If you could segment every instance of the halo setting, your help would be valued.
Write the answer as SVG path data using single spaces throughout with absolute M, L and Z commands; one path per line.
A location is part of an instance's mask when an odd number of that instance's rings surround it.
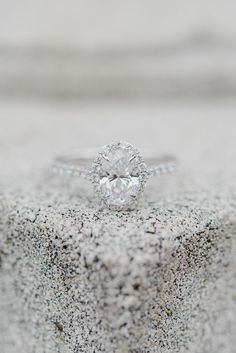
M 96 193 L 106 206 L 117 209 L 127 209 L 137 202 L 138 198 L 145 186 L 148 175 L 148 169 L 143 159 L 138 150 L 134 148 L 131 144 L 118 142 L 120 143 L 115 143 L 104 146 L 94 161 L 92 168 L 92 180 L 94 187 Z
M 106 145 L 100 151 L 94 161 L 94 154 L 91 149 L 81 150 L 77 153 L 73 155 L 56 156 L 53 166 L 53 172 L 58 175 L 63 176 L 69 176 L 77 178 L 82 178 L 88 180 L 93 184 L 95 193 L 105 206 L 111 209 L 118 210 L 126 210 L 134 208 L 140 195 L 143 191 L 145 187 L 147 179 L 156 176 L 166 175 L 167 173 L 171 173 L 176 170 L 176 159 L 172 156 L 157 156 L 152 153 L 144 160 L 139 151 L 130 144 L 125 142 L 119 142 Z

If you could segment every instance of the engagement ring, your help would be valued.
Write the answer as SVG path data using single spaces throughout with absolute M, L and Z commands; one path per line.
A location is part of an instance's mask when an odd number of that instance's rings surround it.
M 81 153 L 75 156 L 62 156 L 55 159 L 54 166 L 54 171 L 60 175 L 67 175 L 77 177 L 81 177 L 90 180 L 93 184 L 95 193 L 105 206 L 111 209 L 118 210 L 124 210 L 129 208 L 133 208 L 145 187 L 147 180 L 151 177 L 173 172 L 176 168 L 176 161 L 173 157 L 153 158 L 149 157 L 144 159 L 138 150 L 128 143 L 117 142 L 104 146 L 94 159 L 87 155 Z

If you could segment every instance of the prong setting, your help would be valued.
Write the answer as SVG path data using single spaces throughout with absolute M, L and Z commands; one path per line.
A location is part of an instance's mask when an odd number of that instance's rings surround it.
M 91 179 L 94 186 L 95 193 L 105 206 L 111 209 L 118 210 L 125 210 L 134 207 L 140 195 L 144 190 L 148 176 L 148 169 L 139 151 L 130 144 L 128 143 L 117 142 L 119 143 L 114 143 L 104 146 L 95 159 L 92 166 L 91 175 Z

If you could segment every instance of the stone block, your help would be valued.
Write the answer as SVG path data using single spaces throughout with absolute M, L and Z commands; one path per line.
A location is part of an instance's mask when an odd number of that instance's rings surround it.
M 40 189 L 38 185 L 30 190 L 21 190 L 1 194 L 0 233 L 0 339 L 1 353 L 15 353 L 20 351 L 26 353 L 96 353 L 100 352 L 109 353 L 234 353 L 236 344 L 236 282 L 235 249 L 236 219 L 235 195 L 217 195 L 211 192 L 195 190 L 175 193 L 154 199 L 150 197 L 151 187 L 135 211 L 127 212 L 112 212 L 99 208 L 86 190 L 75 188 L 66 191 L 63 186 L 51 185 Z

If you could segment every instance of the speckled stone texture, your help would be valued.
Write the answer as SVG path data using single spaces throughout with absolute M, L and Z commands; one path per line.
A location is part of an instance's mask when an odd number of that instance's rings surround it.
M 190 103 L 176 104 L 172 103 L 168 105 L 78 105 L 0 104 L 0 117 L 7 117 L 1 124 L 0 213 L 0 353 L 236 353 L 236 234 L 235 103 L 217 104 Z M 178 175 L 154 179 L 148 185 L 144 197 L 136 210 L 129 212 L 108 212 L 95 203 L 90 184 L 75 180 L 53 179 L 48 172 L 52 158 L 56 154 L 78 144 L 88 145 L 87 138 L 95 145 L 116 141 L 121 137 L 138 147 L 142 145 L 153 148 L 157 151 L 175 152 L 182 160 Z M 99 125 L 104 127 L 100 132 Z
M 217 196 L 209 193 L 186 192 L 185 196 L 180 192 L 166 199 L 160 195 L 160 200 L 150 202 L 148 193 L 136 211 L 115 213 L 100 209 L 94 202 L 92 196 L 88 199 L 83 195 L 87 192 L 72 186 L 68 194 L 63 185 L 53 184 L 49 188 L 27 194 L 23 192 L 1 197 L 1 285 L 0 289 L 1 331 L 1 353 L 30 352 L 42 353 L 46 352 L 91 353 L 95 352 L 116 353 L 158 352 L 233 353 L 236 345 L 235 334 L 236 325 L 235 316 L 236 299 L 235 284 L 235 206 L 226 195 Z

